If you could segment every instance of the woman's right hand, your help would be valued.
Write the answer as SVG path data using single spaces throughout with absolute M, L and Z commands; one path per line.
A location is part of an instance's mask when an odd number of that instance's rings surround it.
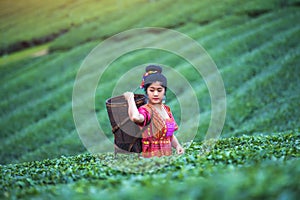
M 135 103 L 134 98 L 134 93 L 132 92 L 125 92 L 123 95 L 127 101 L 128 103 L 128 114 L 130 118 L 130 120 L 136 123 L 142 123 L 144 120 L 144 116 L 140 114 Z
M 125 92 L 123 95 L 127 101 L 134 96 L 133 92 Z

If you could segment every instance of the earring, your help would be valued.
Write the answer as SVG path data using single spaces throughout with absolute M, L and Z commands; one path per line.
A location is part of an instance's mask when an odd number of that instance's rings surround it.
M 164 105 L 166 101 L 166 96 L 164 95 L 162 102 Z

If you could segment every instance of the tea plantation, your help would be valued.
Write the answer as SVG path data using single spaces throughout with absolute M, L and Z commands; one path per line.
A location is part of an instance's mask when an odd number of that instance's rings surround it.
M 53 2 L 49 1 L 17 0 L 13 3 L 5 0 L 0 2 L 0 27 L 1 33 L 0 54 L 0 86 L 1 90 L 0 109 L 0 199 L 187 199 L 297 199 L 300 195 L 300 119 L 300 78 L 300 24 L 300 1 L 294 0 L 240 1 L 234 0 L 218 1 L 175 0 L 73 1 L 66 0 Z M 183 144 L 186 150 L 185 155 L 149 159 L 139 158 L 135 155 L 119 155 L 116 159 L 112 153 L 92 154 L 88 152 L 80 139 L 75 126 L 72 110 L 72 94 L 77 72 L 86 57 L 98 44 L 112 36 L 126 30 L 144 27 L 162 27 L 178 31 L 197 41 L 207 52 L 216 64 L 224 82 L 227 103 L 225 124 L 220 138 L 215 141 L 204 142 L 205 135 L 211 119 L 211 106 L 210 94 L 203 79 L 185 59 L 166 51 L 154 49 L 141 49 L 122 56 L 112 62 L 99 82 L 95 96 L 95 109 L 99 123 L 107 136 L 112 140 L 113 136 L 105 107 L 105 100 L 111 96 L 115 86 L 125 73 L 134 67 L 147 63 L 159 63 L 173 68 L 188 80 L 195 92 L 201 111 L 199 128 L 195 129 L 193 118 L 186 122 L 197 134 L 192 142 Z M 171 107 L 176 120 L 180 121 L 180 106 L 170 91 L 167 96 L 167 104 Z M 107 48 L 106 53 L 112 55 L 123 46 L 130 46 L 132 41 L 126 38 Z M 184 97 L 185 87 L 170 77 L 169 84 L 175 84 L 182 92 L 177 97 Z M 128 79 L 128 84 L 139 85 L 141 74 Z M 148 43 L 151 38 L 143 37 L 142 42 Z M 181 46 L 182 50 L 189 52 L 188 46 Z M 165 42 L 174 42 L 171 37 Z

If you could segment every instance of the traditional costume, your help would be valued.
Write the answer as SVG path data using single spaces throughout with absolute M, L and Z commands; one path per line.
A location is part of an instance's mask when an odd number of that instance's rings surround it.
M 144 116 L 144 122 L 138 125 L 144 130 L 142 134 L 142 157 L 163 156 L 168 156 L 172 155 L 172 144 L 173 134 L 178 128 L 171 111 L 169 107 L 163 104 L 162 103 L 162 108 L 167 112 L 168 118 L 164 119 L 154 106 L 150 104 L 145 104 L 138 109 L 139 113 Z M 159 81 L 166 90 L 167 86 L 167 80 L 161 73 L 163 68 L 153 65 L 151 65 L 146 68 L 146 73 L 144 74 L 142 82 L 140 87 L 146 90 L 148 86 L 154 82 Z

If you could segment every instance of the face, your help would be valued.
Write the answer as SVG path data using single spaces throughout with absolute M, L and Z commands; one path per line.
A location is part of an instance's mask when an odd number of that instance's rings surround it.
M 147 89 L 147 94 L 149 99 L 149 103 L 152 104 L 161 104 L 165 93 L 165 88 L 162 86 L 161 86 L 160 82 L 155 82 L 151 84 Z

